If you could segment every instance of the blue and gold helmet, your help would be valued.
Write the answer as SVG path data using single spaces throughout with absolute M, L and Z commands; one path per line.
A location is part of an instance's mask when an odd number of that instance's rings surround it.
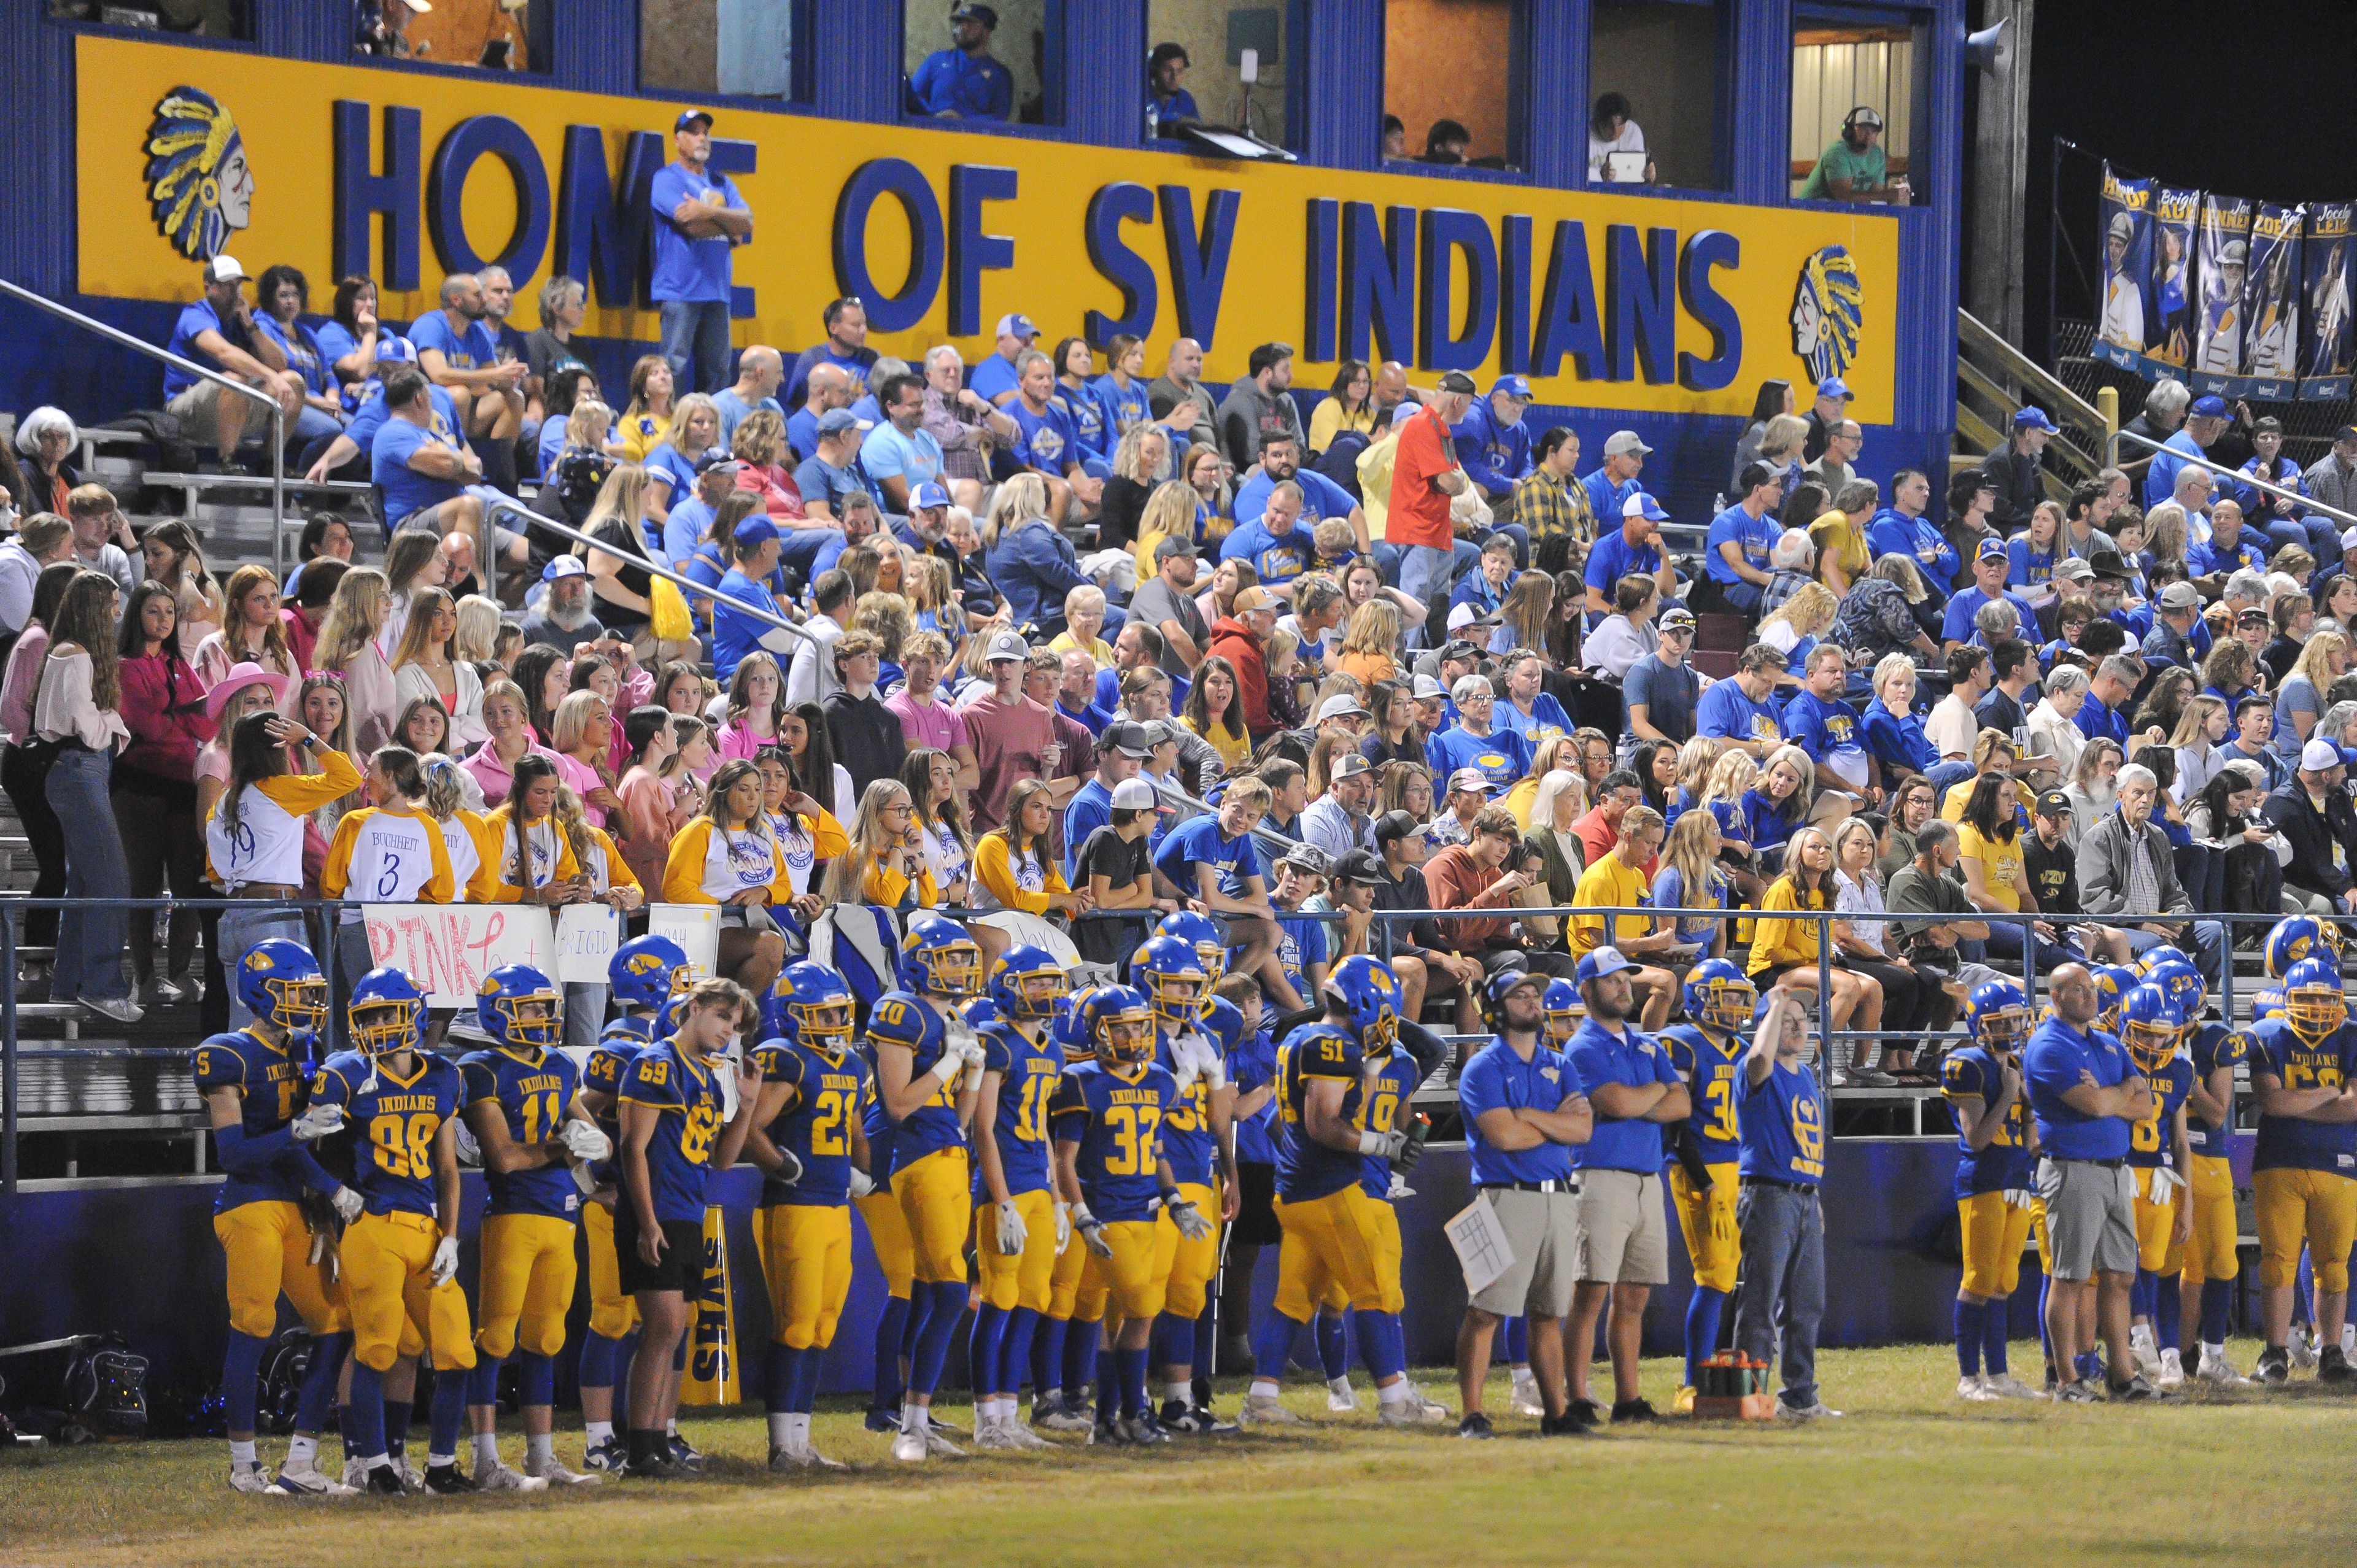
M 269 938 L 253 944 L 237 962 L 236 982 L 238 998 L 250 1013 L 288 1030 L 316 1030 L 326 1019 L 328 987 L 320 966 L 312 952 L 300 943 L 285 938 Z
M 1132 958 L 1129 970 L 1130 983 L 1147 995 L 1157 1018 L 1174 1031 L 1190 1028 L 1200 1015 L 1203 996 L 1211 983 L 1194 946 L 1178 935 L 1157 935 L 1146 941 Z
M 1208 916 L 1190 910 L 1179 910 L 1165 916 L 1156 928 L 1155 937 L 1176 937 L 1191 945 L 1205 976 L 1203 991 L 1206 995 L 1225 976 L 1227 950 L 1219 925 Z
M 2254 1024 L 2274 1018 L 2282 1018 L 2285 1013 L 2285 996 L 2280 983 L 2266 986 L 2254 993 L 2251 1004 L 2251 1020 Z
M 1686 1015 L 1696 1023 L 1730 1034 L 1741 1032 L 1752 1022 L 1759 999 L 1758 986 L 1735 964 L 1722 958 L 1708 958 L 1695 965 L 1688 974 L 1683 993 Z
M 2095 965 L 2091 968 L 2097 987 L 2099 1002 L 2097 1026 L 2104 1032 L 2117 1035 L 2119 1008 L 2126 995 L 2141 982 L 2133 969 L 2120 965 Z
M 1326 998 L 1340 1003 L 1347 1011 L 1364 1051 L 1370 1057 L 1388 1057 L 1398 1038 L 1401 1000 L 1398 983 L 1386 966 L 1369 955 L 1360 954 L 1346 958 L 1329 972 L 1323 986 Z
M 2347 1007 L 2337 961 L 2326 957 L 2311 957 L 2298 961 L 2283 976 L 2284 1016 L 2293 1032 L 2304 1040 L 2317 1041 L 2339 1029 L 2347 1020 Z
M 806 960 L 786 966 L 773 985 L 765 1004 L 765 1024 L 775 1036 L 821 1051 L 831 1058 L 839 1058 L 852 1045 L 855 998 L 845 978 L 830 966 Z
M 2154 970 L 2163 964 L 2170 962 L 2190 962 L 2188 955 L 2176 946 L 2164 943 L 2147 950 L 2137 957 L 2132 967 L 2134 972 L 2140 980 L 2149 976 Z
M 2018 1051 L 2031 1030 L 2029 1004 L 2021 987 L 2010 980 L 1998 979 L 1983 983 L 1968 995 L 1964 1008 L 1965 1022 L 1976 1043 L 1991 1050 Z
M 656 1010 L 673 997 L 684 992 L 692 980 L 687 955 L 678 943 L 666 937 L 648 934 L 625 942 L 616 951 L 608 965 L 609 983 L 616 998 L 629 1008 Z
M 2336 928 L 2308 915 L 2295 915 L 2278 921 L 2270 930 L 2264 944 L 2263 960 L 2266 977 L 2280 981 L 2295 964 L 2309 957 L 2331 956 L 2338 960 L 2340 945 Z
M 372 970 L 354 985 L 346 1013 L 354 1048 L 370 1057 L 416 1047 L 426 1006 L 425 995 L 405 972 L 391 966 Z
M 991 968 L 987 996 L 1003 1016 L 1033 1021 L 1054 1019 L 1070 993 L 1070 979 L 1053 954 L 1035 945 L 1017 943 L 1006 948 Z
M 1157 1046 L 1152 1009 L 1145 994 L 1130 985 L 1112 985 L 1092 990 L 1080 1008 L 1082 1027 L 1097 1059 L 1108 1066 L 1136 1066 L 1151 1060 Z
M 1558 1047 L 1565 1045 L 1577 1030 L 1585 1015 L 1585 1007 L 1577 986 L 1570 980 L 1558 976 L 1549 980 L 1543 995 L 1543 1014 L 1549 1043 Z
M 1067 1063 L 1089 1060 L 1095 1053 L 1087 1018 L 1088 1006 L 1098 987 L 1076 993 L 1049 1026 L 1049 1037 L 1062 1048 Z
M 963 927 L 945 918 L 921 916 L 913 920 L 900 945 L 900 964 L 903 983 L 917 991 L 960 999 L 979 995 L 984 988 L 981 947 Z
M 2120 1006 L 2120 1036 L 2138 1070 L 2147 1075 L 2158 1073 L 2175 1054 L 2186 1022 L 2180 1008 L 2167 988 L 2149 980 L 2131 989 Z
M 2198 971 L 2189 961 L 2167 961 L 2155 966 L 2143 976 L 2143 983 L 2159 984 L 2167 992 L 2185 1024 L 2197 1022 L 2206 1003 L 2206 988 Z
M 478 1025 L 492 1039 L 511 1046 L 549 1047 L 560 1042 L 562 1025 L 562 996 L 553 981 L 540 970 L 525 964 L 500 966 L 483 978 L 478 991 Z

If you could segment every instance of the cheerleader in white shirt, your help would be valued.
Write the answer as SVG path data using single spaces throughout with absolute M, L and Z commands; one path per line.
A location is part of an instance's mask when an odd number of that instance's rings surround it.
M 561 831 L 554 815 L 558 790 L 563 787 L 553 760 L 534 751 L 519 759 L 513 770 L 513 786 L 505 802 L 485 819 L 492 868 L 486 903 L 524 902 L 555 908 L 592 897 L 589 876 L 582 871 L 571 843 Z
M 485 818 L 468 804 L 471 777 L 448 757 L 432 756 L 419 759 L 423 791 L 420 800 L 426 814 L 440 826 L 450 864 L 454 891 L 452 902 L 488 902 L 492 889 L 490 870 L 496 854 Z
M 772 907 L 792 909 L 802 893 L 788 868 L 786 850 L 770 829 L 760 773 L 755 763 L 742 759 L 723 764 L 713 777 L 707 810 L 672 842 L 662 894 L 665 902 L 722 905 L 716 966 L 718 972 L 764 997 L 783 963 L 787 940 L 770 913 Z M 849 847 L 839 822 L 800 792 L 781 797 L 781 808 L 803 816 L 812 830 L 813 860 L 830 860 Z
M 307 815 L 359 788 L 361 776 L 348 756 L 325 746 L 305 725 L 265 711 L 238 720 L 230 744 L 231 779 L 206 822 L 207 878 L 223 888 L 231 902 L 221 913 L 219 933 L 222 952 L 242 954 L 265 937 L 280 936 L 311 946 L 299 912 L 272 904 L 301 896 L 304 829 Z M 295 747 L 322 768 L 317 775 L 290 770 L 289 747 Z M 230 986 L 231 1026 L 240 1029 L 253 1019 Z
M 455 901 L 457 885 L 441 827 L 417 803 L 425 789 L 416 756 L 403 746 L 382 747 L 371 760 L 363 779 L 369 804 L 346 813 L 339 823 L 319 876 L 323 897 L 352 900 L 354 905 L 339 911 L 338 950 L 348 989 L 373 968 L 361 904 L 449 903 Z

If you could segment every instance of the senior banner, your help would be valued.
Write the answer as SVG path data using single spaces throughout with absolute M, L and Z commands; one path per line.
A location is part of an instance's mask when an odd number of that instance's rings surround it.
M 2301 366 L 2300 397 L 2312 401 L 2340 400 L 2348 396 L 2352 363 L 2352 338 L 2351 310 L 2352 230 L 2357 220 L 2357 202 L 2309 203 L 2304 249 L 2306 315 L 2306 345 Z
M 2304 209 L 2260 204 L 2254 213 L 2245 282 L 2243 371 L 2250 384 L 2247 395 L 2267 401 L 2286 401 L 2295 396 L 2301 341 L 2298 315 L 2303 293 L 2300 252 Z
M 522 962 L 550 972 L 557 952 L 548 910 L 521 904 L 466 905 L 365 905 L 363 912 L 372 966 L 393 965 L 404 970 L 425 992 L 432 1007 L 474 1009 L 482 978 L 500 966 Z
M 2093 346 L 2094 357 L 2123 369 L 2142 371 L 2147 366 L 2147 349 L 2156 320 L 2152 306 L 2152 180 L 2123 180 L 2105 164 L 2103 177 L 2104 246 L 2102 252 L 2102 296 Z
M 2244 279 L 2248 268 L 2253 201 L 2211 193 L 2203 195 L 2197 235 L 2197 275 L 2200 292 L 2189 381 L 2196 392 L 2234 397 L 2248 395 L 2248 382 L 2242 377 L 2245 301 Z
M 2154 192 L 2152 234 L 2152 320 L 2147 353 L 2151 374 L 2181 376 L 2190 358 L 2194 296 L 2192 287 L 2195 230 L 2201 197 L 2200 191 L 2161 186 Z

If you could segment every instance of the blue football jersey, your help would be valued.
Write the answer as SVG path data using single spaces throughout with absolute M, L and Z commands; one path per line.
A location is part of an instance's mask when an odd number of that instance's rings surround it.
M 1421 1079 L 1414 1056 L 1398 1047 L 1366 1083 L 1357 1124 L 1363 1130 L 1380 1133 L 1405 1126 L 1411 1113 L 1409 1102 Z M 1388 1197 L 1392 1174 L 1392 1162 L 1376 1155 L 1361 1156 L 1361 1188 L 1371 1197 L 1383 1200 Z
M 2247 1061 L 2251 1041 L 2246 1031 L 2230 1029 L 2222 1024 L 2211 1023 L 2198 1030 L 2192 1047 L 2192 1064 L 2198 1081 L 2206 1082 L 2218 1069 L 2232 1069 Z M 2188 1115 L 2188 1141 L 2192 1154 L 2198 1157 L 2225 1158 L 2231 1154 L 2233 1109 L 2231 1081 L 2223 1122 L 2209 1123 L 2196 1109 Z
M 466 1092 L 458 1067 L 444 1058 L 414 1051 L 412 1076 L 405 1080 L 395 1075 L 382 1058 L 373 1063 L 355 1051 L 332 1056 L 318 1070 L 312 1087 L 313 1101 L 343 1105 L 346 1114 L 344 1133 L 352 1149 L 353 1185 L 363 1196 L 369 1214 L 404 1212 L 437 1217 L 434 1145 L 443 1123 L 457 1114 Z
M 764 1083 L 785 1082 L 795 1090 L 784 1111 L 765 1129 L 772 1143 L 802 1161 L 802 1176 L 790 1187 L 765 1178 L 762 1203 L 838 1208 L 848 1203 L 853 1125 L 860 1116 L 869 1080 L 868 1064 L 853 1050 L 835 1057 L 803 1044 L 773 1037 L 755 1048 L 754 1059 L 761 1069 Z
M 1176 1181 L 1208 1186 L 1216 1166 L 1218 1150 L 1211 1124 L 1210 1087 L 1200 1078 L 1178 1094 L 1163 1122 L 1163 1154 L 1172 1166 Z M 1158 1019 L 1157 1023 L 1157 1063 L 1175 1075 L 1176 1062 L 1172 1037 Z M 1217 1047 L 1205 1034 L 1204 1040 L 1211 1053 L 1216 1055 Z
M 1309 1083 L 1318 1079 L 1341 1079 L 1346 1085 L 1340 1113 L 1344 1122 L 1357 1123 L 1361 1105 L 1364 1050 L 1348 1033 L 1329 1024 L 1316 1023 L 1297 1028 L 1279 1046 L 1276 1069 L 1276 1103 L 1280 1119 L 1276 1152 L 1277 1193 L 1287 1201 L 1308 1201 L 1348 1188 L 1362 1176 L 1361 1157 L 1355 1149 L 1347 1152 L 1332 1149 L 1309 1138 L 1305 1123 Z
M 619 1112 L 620 1091 L 635 1057 L 654 1038 L 653 1021 L 624 1016 L 608 1021 L 581 1069 L 581 1087 L 603 1093 L 608 1100 L 608 1109 L 596 1118 L 597 1125 L 618 1150 L 620 1139 Z M 615 1185 L 619 1161 L 610 1157 L 593 1165 L 593 1172 L 601 1186 Z
M 998 1089 L 993 1132 L 1006 1191 L 1011 1196 L 1050 1189 L 1050 1110 L 1064 1065 L 1061 1048 L 1051 1040 L 1034 1045 L 1013 1024 L 1000 1019 L 980 1028 L 985 1053 L 985 1071 L 1004 1074 Z M 978 1159 L 974 1165 L 973 1192 L 977 1205 L 990 1201 Z
M 724 1095 L 717 1077 L 721 1065 L 711 1061 L 700 1066 L 673 1039 L 649 1046 L 635 1058 L 622 1089 L 622 1102 L 655 1108 L 660 1115 L 645 1155 L 655 1215 L 659 1221 L 703 1223 L 711 1154 L 724 1122 Z
M 1988 1192 L 2029 1188 L 2031 1175 L 2029 1144 L 2033 1122 L 2026 1084 L 2004 1120 L 1983 1148 L 1975 1152 L 1960 1133 L 1958 1141 L 1958 1160 L 1953 1177 L 1953 1194 L 1959 1200 Z M 1942 1062 L 1943 1090 L 1949 1098 L 1977 1097 L 1985 1106 L 1994 1103 L 2003 1088 L 2003 1073 L 1995 1058 L 1984 1047 L 1973 1044 L 1951 1052 Z
M 468 1107 L 487 1100 L 500 1106 L 510 1140 L 520 1145 L 555 1144 L 579 1080 L 578 1069 L 562 1051 L 533 1049 L 527 1054 L 503 1047 L 469 1054 L 459 1061 Z M 523 1214 L 569 1219 L 578 1214 L 580 1194 L 565 1158 L 560 1156 L 547 1165 L 506 1173 L 485 1169 L 491 1214 Z
M 2158 1102 L 2155 1116 L 2132 1124 L 2128 1164 L 2136 1168 L 2175 1167 L 2170 1126 L 2176 1112 L 2185 1102 L 2196 1078 L 2192 1061 L 2183 1054 L 2171 1058 L 2159 1072 L 2150 1076 L 2147 1081 Z M 2189 1117 L 2189 1144 L 2192 1118 Z
M 2357 1068 L 2357 1024 L 2347 1024 L 2313 1045 L 2300 1039 L 2286 1019 L 2262 1019 L 2246 1031 L 2252 1042 L 2249 1063 L 2252 1075 L 2273 1075 L 2287 1090 L 2340 1089 Z M 2357 1176 L 2357 1123 L 2328 1123 L 2262 1113 L 2258 1121 L 2253 1169 L 2294 1168 Z
M 877 999 L 867 1029 L 871 1054 L 881 1041 L 907 1047 L 911 1054 L 910 1082 L 930 1075 L 941 1058 L 947 1042 L 947 1021 L 931 1003 L 910 992 L 893 991 Z M 943 1148 L 963 1145 L 965 1134 L 958 1121 L 956 1078 L 945 1082 L 938 1080 L 932 1097 L 892 1127 L 895 1170 Z
M 274 1046 L 248 1029 L 209 1036 L 191 1055 L 192 1078 L 199 1093 L 217 1088 L 231 1088 L 240 1096 L 242 1130 L 248 1140 L 270 1135 L 285 1128 L 308 1106 L 314 1038 L 307 1034 L 291 1035 L 285 1047 Z M 296 1144 L 263 1172 L 230 1175 L 216 1196 L 214 1209 L 217 1214 L 254 1201 L 296 1201 L 306 1186 L 330 1192 L 335 1185 L 307 1151 Z
M 1118 1071 L 1094 1060 L 1069 1065 L 1062 1073 L 1051 1105 L 1050 1119 L 1057 1142 L 1077 1143 L 1075 1167 L 1085 1200 L 1095 1218 L 1110 1223 L 1150 1219 L 1159 1189 L 1160 1130 L 1165 1116 L 1178 1096 L 1176 1080 L 1167 1069 L 1151 1063 Z
M 1687 1124 L 1706 1164 L 1737 1163 L 1741 1150 L 1738 1106 L 1742 1089 L 1739 1079 L 1741 1060 L 1749 1048 L 1747 1041 L 1730 1036 L 1722 1044 L 1712 1033 L 1690 1023 L 1665 1029 L 1658 1037 L 1676 1071 L 1688 1082 L 1692 1109 Z
M 1747 1084 L 1740 1112 L 1741 1147 L 1738 1164 L 1741 1176 L 1813 1186 L 1824 1181 L 1826 1124 L 1824 1096 L 1814 1074 L 1805 1066 L 1789 1067 L 1779 1062 L 1760 1084 Z

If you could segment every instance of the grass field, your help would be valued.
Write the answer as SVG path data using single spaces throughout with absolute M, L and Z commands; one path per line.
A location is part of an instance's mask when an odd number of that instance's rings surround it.
M 2310 1563 L 2345 1564 L 2357 1530 L 2349 1508 L 2353 1402 L 2297 1381 L 2288 1391 L 2137 1407 L 1958 1403 L 1949 1353 L 1916 1348 L 1828 1354 L 1824 1394 L 1847 1418 L 1802 1428 L 1674 1422 L 1581 1440 L 1537 1440 L 1530 1422 L 1503 1418 L 1496 1443 L 1379 1430 L 1363 1388 L 1361 1414 L 1327 1419 L 1322 1387 L 1292 1395 L 1317 1427 L 1178 1443 L 1152 1452 L 1088 1449 L 895 1467 L 849 1410 L 822 1412 L 813 1436 L 820 1448 L 859 1466 L 848 1477 L 771 1477 L 759 1411 L 690 1419 L 689 1431 L 715 1461 L 701 1481 L 608 1485 L 566 1495 L 452 1501 L 418 1497 L 311 1503 L 239 1497 L 225 1487 L 226 1452 L 216 1441 L 92 1447 L 0 1460 L 0 1561 L 11 1564 L 503 1563 L 1087 1564 L 1636 1563 Z M 1645 1365 L 1646 1393 L 1666 1410 L 1677 1368 L 1664 1359 Z M 1507 1403 L 1502 1376 L 1488 1396 L 1493 1414 Z M 559 1435 L 559 1452 L 578 1457 L 578 1433 Z M 1437 1370 L 1421 1379 L 1437 1397 L 1448 1380 Z

